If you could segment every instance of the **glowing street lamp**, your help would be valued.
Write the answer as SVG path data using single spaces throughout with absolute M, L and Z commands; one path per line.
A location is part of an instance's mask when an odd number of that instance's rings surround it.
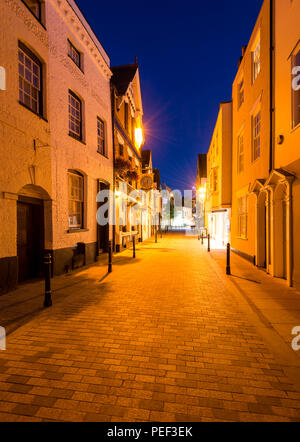
M 200 187 L 198 190 L 200 199 L 203 200 L 205 200 L 206 194 L 206 188 L 204 187 Z
M 135 131 L 135 141 L 138 148 L 140 149 L 144 142 L 143 132 L 141 128 L 136 128 Z

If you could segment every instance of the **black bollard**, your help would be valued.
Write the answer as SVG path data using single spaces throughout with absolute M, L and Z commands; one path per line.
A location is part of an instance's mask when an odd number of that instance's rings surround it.
M 45 271 L 45 294 L 44 307 L 47 308 L 52 306 L 52 302 L 51 281 L 51 267 L 52 261 L 51 254 L 46 254 L 48 255 L 45 255 L 44 263 Z
M 231 256 L 230 255 L 231 251 L 231 247 L 229 243 L 227 245 L 227 259 L 226 274 L 230 276 L 231 274 L 231 262 L 230 264 L 231 258 L 230 260 Z
M 163 237 L 163 232 L 162 228 L 160 228 L 161 240 Z
M 202 232 L 201 237 L 201 244 L 204 245 L 204 236 Z
M 108 269 L 108 273 L 112 273 L 112 241 L 109 241 L 108 245 L 109 251 L 109 256 Z
M 157 227 L 155 227 L 155 243 L 158 243 L 158 234 Z
M 211 250 L 210 245 L 210 234 L 208 234 L 208 252 L 212 251 Z
M 136 257 L 136 244 L 135 235 L 133 235 L 133 259 L 137 258 Z

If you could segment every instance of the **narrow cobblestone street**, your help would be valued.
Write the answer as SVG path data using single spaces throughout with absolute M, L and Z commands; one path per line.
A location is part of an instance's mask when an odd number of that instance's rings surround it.
M 273 325 L 271 317 L 267 319 L 252 299 L 264 289 L 250 281 L 244 281 L 243 290 L 247 293 L 246 283 L 255 286 L 248 292 L 253 296 L 249 303 L 231 280 L 227 281 L 222 259 L 209 254 L 197 239 L 179 234 L 169 234 L 155 244 L 153 240 L 137 247 L 137 258 L 133 261 L 130 250 L 114 258 L 113 273 L 104 279 L 95 277 L 95 268 L 86 270 L 87 279 L 81 278 L 60 291 L 66 296 L 53 295 L 54 307 L 44 311 L 9 335 L 7 341 L 7 350 L 0 353 L 0 421 L 7 421 L 164 421 L 300 421 L 300 391 L 297 379 L 300 369 L 300 357 Z M 300 326 L 300 295 L 289 289 L 281 290 L 292 307 L 293 317 L 286 322 Z M 241 260 L 241 272 L 244 265 L 251 269 L 250 265 Z M 285 309 L 284 304 L 279 315 L 284 317 Z

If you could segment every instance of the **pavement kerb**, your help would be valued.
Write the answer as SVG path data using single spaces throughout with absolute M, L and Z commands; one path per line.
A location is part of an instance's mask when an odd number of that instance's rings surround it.
M 300 360 L 291 347 L 289 347 L 282 337 L 263 314 L 248 297 L 244 291 L 234 283 L 231 276 L 226 276 L 219 266 L 212 256 L 208 254 L 209 262 L 221 279 L 223 279 L 226 287 L 235 297 L 237 302 L 242 310 L 248 315 L 258 332 L 274 355 L 279 364 L 283 366 L 286 376 L 289 377 L 299 392 L 300 392 L 300 380 L 299 376 L 300 368 Z

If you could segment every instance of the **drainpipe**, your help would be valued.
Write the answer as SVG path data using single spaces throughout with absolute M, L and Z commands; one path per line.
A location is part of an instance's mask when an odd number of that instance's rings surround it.
M 115 199 L 116 183 L 115 159 L 116 155 L 115 154 L 115 90 L 113 85 L 111 82 L 111 103 L 112 125 L 112 132 L 113 154 L 113 234 L 112 245 L 114 253 L 116 250 L 116 227 L 115 223 L 116 213 L 116 203 Z
M 293 241 L 293 192 L 292 194 L 293 188 L 293 181 L 291 178 L 288 183 L 289 193 L 288 198 L 289 196 L 289 268 L 290 266 L 289 273 L 289 286 L 293 288 L 293 274 L 294 270 L 293 253 L 294 246 Z
M 275 81 L 275 57 L 274 53 L 275 45 L 275 9 L 274 0 L 270 0 L 270 148 L 269 169 L 269 173 L 273 172 L 274 166 L 274 158 L 275 136 L 275 123 L 274 119 L 275 105 L 275 87 L 274 89 Z

